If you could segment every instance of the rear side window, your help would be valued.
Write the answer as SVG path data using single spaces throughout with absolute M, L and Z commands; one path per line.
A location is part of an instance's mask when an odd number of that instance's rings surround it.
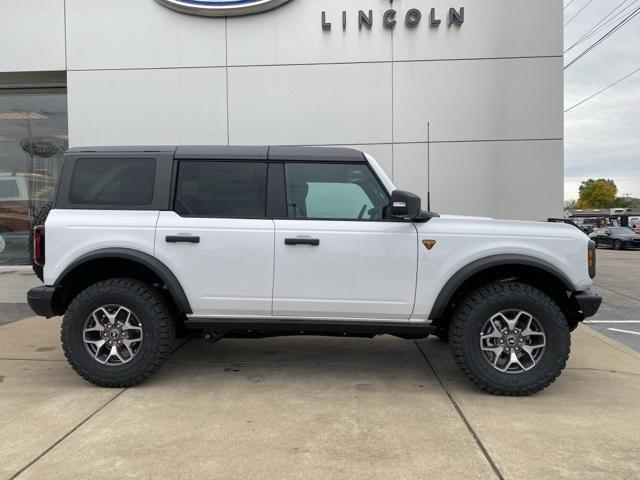
M 156 163 L 155 159 L 147 158 L 114 159 L 110 158 L 81 158 L 76 161 L 71 180 L 69 202 L 73 204 L 128 205 L 147 205 L 152 202 Z
M 266 198 L 267 164 L 263 162 L 230 162 L 208 161 L 188 161 L 181 161 L 179 166 L 175 202 L 175 212 L 183 216 L 196 216 L 234 218 L 264 218 L 266 214 Z

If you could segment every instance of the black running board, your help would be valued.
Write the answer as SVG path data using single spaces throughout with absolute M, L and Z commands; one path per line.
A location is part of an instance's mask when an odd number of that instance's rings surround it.
M 200 330 L 205 338 L 214 340 L 224 337 L 252 337 L 256 338 L 272 336 L 295 335 L 361 336 L 370 337 L 377 335 L 388 334 L 406 338 L 419 338 L 435 332 L 436 327 L 432 325 L 416 324 L 406 322 L 378 322 L 322 320 L 272 319 L 238 319 L 204 318 L 189 318 L 184 321 L 184 327 L 190 330 Z

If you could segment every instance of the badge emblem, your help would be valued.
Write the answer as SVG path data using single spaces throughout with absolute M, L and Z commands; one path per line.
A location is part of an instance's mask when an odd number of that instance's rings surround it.
M 155 0 L 159 3 L 178 12 L 195 15 L 217 17 L 222 17 L 244 15 L 262 12 L 279 6 L 290 0 Z

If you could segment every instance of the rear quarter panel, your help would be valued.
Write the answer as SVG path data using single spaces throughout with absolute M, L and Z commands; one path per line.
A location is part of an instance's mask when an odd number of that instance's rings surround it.
M 126 248 L 153 255 L 155 232 L 159 211 L 107 210 L 54 209 L 50 213 L 45 224 L 45 252 L 44 283 L 51 286 L 63 271 L 74 261 L 83 255 L 103 248 Z
M 493 255 L 508 254 L 524 255 L 547 262 L 563 272 L 573 283 L 577 291 L 587 289 L 592 282 L 588 275 L 587 262 L 587 254 L 589 238 L 573 226 L 558 223 L 503 221 L 490 219 L 443 216 L 417 226 L 420 245 L 418 260 L 418 277 L 415 308 L 411 320 L 416 321 L 423 321 L 427 320 L 438 295 L 448 280 L 463 267 L 479 259 Z M 425 239 L 435 240 L 436 244 L 430 251 L 420 244 Z

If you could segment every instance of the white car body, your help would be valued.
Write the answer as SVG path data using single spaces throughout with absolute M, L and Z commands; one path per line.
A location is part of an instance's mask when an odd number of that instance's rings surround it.
M 53 286 L 65 271 L 80 258 L 102 249 L 128 249 L 148 254 L 163 263 L 182 285 L 192 310 L 186 317 L 248 319 L 255 318 L 401 322 L 428 323 L 438 296 L 449 280 L 464 267 L 488 256 L 519 255 L 538 260 L 564 274 L 574 291 L 587 291 L 591 284 L 587 263 L 588 237 L 572 226 L 560 223 L 494 220 L 490 218 L 443 215 L 424 222 L 366 222 L 319 220 L 187 218 L 169 211 L 53 209 L 46 220 L 46 262 L 44 268 L 44 284 Z M 283 237 L 321 237 L 322 248 L 307 247 L 286 248 Z M 397 189 L 375 160 L 365 154 L 369 164 L 389 194 Z M 168 235 L 199 235 L 203 241 L 198 244 L 171 244 L 162 240 Z M 423 239 L 436 241 L 431 249 L 424 248 Z
M 64 314 L 61 329 L 62 346 L 71 366 L 84 378 L 99 386 L 128 387 L 144 381 L 171 353 L 175 337 L 211 340 L 308 334 L 370 337 L 385 334 L 411 340 L 435 335 L 450 343 L 454 358 L 468 378 L 490 394 L 529 395 L 549 386 L 563 370 L 570 352 L 570 330 L 597 311 L 603 299 L 588 290 L 596 273 L 596 245 L 578 229 L 564 223 L 507 221 L 488 218 L 441 215 L 421 209 L 419 196 L 398 190 L 373 158 L 354 149 L 297 147 L 164 146 L 70 149 L 65 156 L 53 209 L 33 217 L 47 221 L 33 230 L 34 269 L 46 284 L 30 289 L 26 298 L 35 313 L 49 317 Z

